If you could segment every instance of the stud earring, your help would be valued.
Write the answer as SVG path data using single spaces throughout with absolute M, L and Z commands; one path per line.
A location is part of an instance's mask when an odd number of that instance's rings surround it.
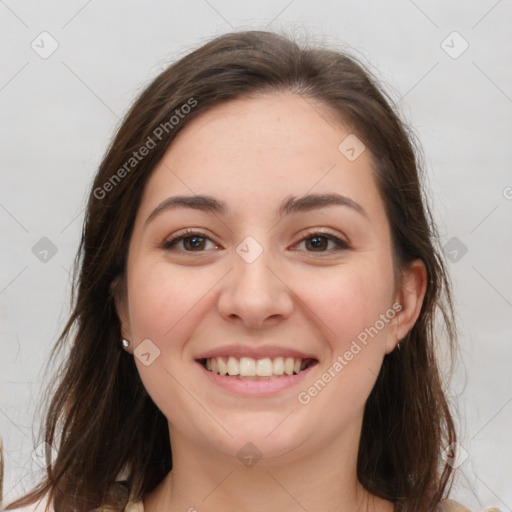
M 123 347 L 125 348 L 129 347 L 130 343 L 128 340 L 123 339 L 122 342 Z

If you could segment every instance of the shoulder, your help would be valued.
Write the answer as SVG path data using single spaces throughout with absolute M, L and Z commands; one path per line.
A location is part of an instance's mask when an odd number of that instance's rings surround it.
M 45 501 L 41 501 L 38 503 L 25 506 L 25 507 L 13 509 L 9 512 L 54 512 L 53 506 L 46 508 L 47 502 Z M 123 512 L 144 512 L 143 503 L 142 501 L 131 501 L 127 503 L 127 504 Z M 96 510 L 99 512 L 107 511 L 107 509 L 100 508 Z M 112 510 L 109 508 L 109 512 Z
M 129 501 L 125 509 L 125 512 L 144 512 L 143 502 L 141 501 Z
M 447 499 L 440 502 L 436 509 L 436 512 L 471 512 L 471 510 L 455 501 Z
M 8 512 L 55 512 L 52 506 L 48 504 L 47 498 L 44 498 L 39 501 L 23 507 L 12 509 Z M 3 507 L 7 505 L 7 503 L 3 503 Z
M 116 481 L 110 490 L 110 498 L 115 500 L 119 504 L 113 508 L 101 506 L 94 511 L 97 512 L 112 512 L 116 511 L 121 512 L 144 512 L 143 501 L 137 502 L 129 492 L 127 485 L 123 482 Z M 54 504 L 49 502 L 49 496 L 47 494 L 37 502 L 19 508 L 11 509 L 6 512 L 55 512 L 53 505 Z M 2 508 L 8 504 L 4 502 L 0 502 L 0 510 L 5 510 Z

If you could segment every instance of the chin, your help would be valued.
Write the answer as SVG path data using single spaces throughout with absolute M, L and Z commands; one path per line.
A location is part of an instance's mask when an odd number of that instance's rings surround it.
M 213 443 L 213 448 L 220 449 L 228 455 L 242 459 L 246 456 L 259 459 L 258 464 L 274 464 L 278 462 L 288 462 L 300 455 L 299 449 L 303 449 L 312 438 L 303 422 L 299 427 L 294 425 L 296 411 L 291 410 L 287 412 L 257 412 L 245 414 L 239 414 L 230 421 L 227 417 L 223 425 L 233 436 L 232 438 L 223 431 L 220 438 Z

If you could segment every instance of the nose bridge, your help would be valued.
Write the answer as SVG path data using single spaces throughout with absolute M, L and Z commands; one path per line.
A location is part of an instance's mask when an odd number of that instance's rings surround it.
M 240 318 L 247 326 L 258 327 L 270 319 L 275 319 L 288 316 L 292 309 L 292 300 L 288 288 L 276 275 L 276 263 L 272 249 L 263 245 L 268 243 L 268 236 L 262 244 L 254 236 L 249 236 L 237 245 L 233 254 L 233 270 L 223 289 L 219 302 L 219 311 L 225 318 Z

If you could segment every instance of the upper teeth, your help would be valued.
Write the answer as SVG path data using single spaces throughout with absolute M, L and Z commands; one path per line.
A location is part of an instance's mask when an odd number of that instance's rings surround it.
M 286 374 L 291 375 L 294 373 L 298 374 L 301 370 L 304 360 L 300 358 L 286 357 L 288 358 L 277 357 L 272 360 L 271 358 L 255 359 L 248 357 L 236 358 L 230 355 L 227 359 L 220 357 L 210 358 L 206 359 L 206 368 L 216 374 L 234 376 L 238 375 L 243 376 L 261 376 L 261 377 Z

